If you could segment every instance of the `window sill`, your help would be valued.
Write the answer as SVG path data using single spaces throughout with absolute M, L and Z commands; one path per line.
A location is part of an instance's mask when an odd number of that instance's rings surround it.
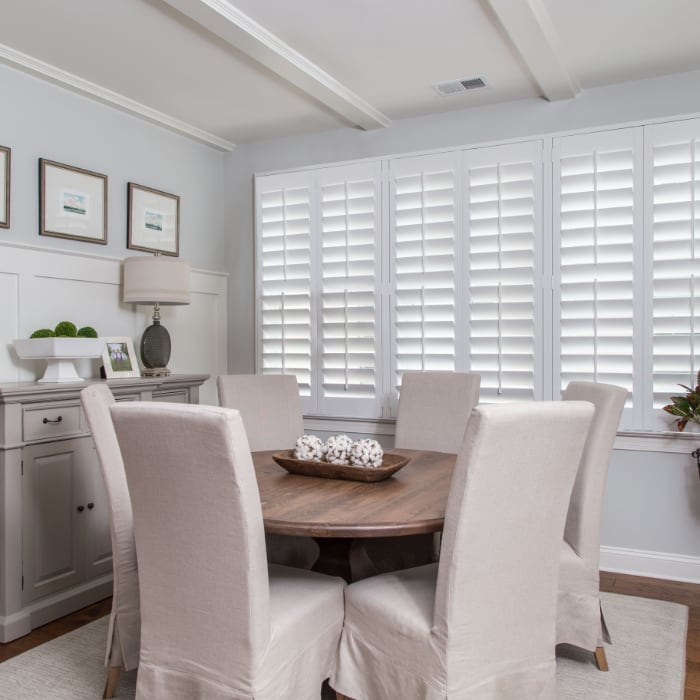
M 618 432 L 614 445 L 614 450 L 672 453 L 690 453 L 700 445 L 700 429 L 696 432 L 691 430 L 687 432 L 665 431 L 661 432 L 627 431 Z M 382 436 L 393 437 L 395 430 L 395 420 L 382 418 L 373 419 L 345 417 L 332 417 L 312 415 L 306 415 L 304 419 L 305 430 L 309 432 L 319 431 L 328 432 L 341 432 L 361 434 L 369 436 Z

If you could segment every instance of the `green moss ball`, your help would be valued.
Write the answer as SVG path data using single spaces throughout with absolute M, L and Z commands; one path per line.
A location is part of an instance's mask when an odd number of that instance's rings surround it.
M 53 329 L 43 328 L 42 329 L 38 329 L 33 332 L 30 336 L 30 338 L 35 338 L 54 337 L 56 334 Z
M 94 328 L 89 326 L 80 328 L 77 332 L 77 336 L 87 338 L 97 338 L 98 334 Z
M 77 327 L 72 322 L 64 321 L 57 324 L 55 328 L 55 335 L 61 337 L 76 337 L 77 333 Z

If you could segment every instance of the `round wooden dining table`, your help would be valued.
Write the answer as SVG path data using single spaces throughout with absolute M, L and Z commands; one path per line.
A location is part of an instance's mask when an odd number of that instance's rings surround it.
M 274 534 L 313 537 L 321 550 L 314 570 L 341 576 L 347 580 L 356 580 L 372 572 L 371 564 L 363 553 L 362 541 L 367 538 L 389 537 L 438 532 L 442 530 L 448 494 L 456 458 L 455 454 L 392 448 L 391 453 L 409 457 L 409 463 L 387 479 L 376 482 L 363 482 L 290 474 L 273 460 L 274 451 L 254 452 L 253 457 L 262 508 L 265 531 Z

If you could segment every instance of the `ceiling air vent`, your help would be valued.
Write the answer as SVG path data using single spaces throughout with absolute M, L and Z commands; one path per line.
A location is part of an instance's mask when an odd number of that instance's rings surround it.
M 434 88 L 440 95 L 447 96 L 459 93 L 463 93 L 467 91 L 485 87 L 486 83 L 483 78 L 478 77 L 474 78 L 444 82 L 433 86 Z

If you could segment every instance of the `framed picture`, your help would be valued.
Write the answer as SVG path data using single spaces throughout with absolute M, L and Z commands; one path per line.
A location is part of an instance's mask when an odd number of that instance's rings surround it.
M 93 172 L 43 159 L 39 159 L 40 177 L 39 191 L 40 201 L 40 235 L 60 237 L 102 244 L 107 244 L 107 176 Z
M 9 228 L 10 224 L 10 204 L 11 148 L 0 146 L 0 228 Z
M 102 356 L 106 379 L 119 378 L 126 378 L 141 377 L 132 340 L 128 337 L 107 337 L 102 339 L 105 343 Z
M 153 252 L 174 256 L 179 256 L 179 196 L 135 184 L 130 182 L 128 186 L 128 221 L 127 248 L 137 250 Z

